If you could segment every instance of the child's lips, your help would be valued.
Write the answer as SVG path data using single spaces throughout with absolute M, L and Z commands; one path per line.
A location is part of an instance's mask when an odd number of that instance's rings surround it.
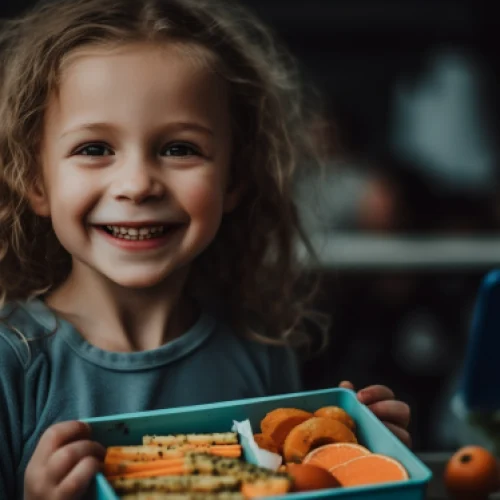
M 181 228 L 183 224 L 156 224 L 148 226 L 143 224 L 137 225 L 126 225 L 122 223 L 118 224 L 114 224 L 94 225 L 93 227 L 111 243 L 115 246 L 129 250 L 147 250 L 161 247 L 169 241 L 176 230 Z
M 139 240 L 150 238 L 155 238 L 160 237 L 168 231 L 173 226 L 164 224 L 146 225 L 142 224 L 137 226 L 115 225 L 108 224 L 99 227 L 103 230 L 114 237 L 121 238 Z

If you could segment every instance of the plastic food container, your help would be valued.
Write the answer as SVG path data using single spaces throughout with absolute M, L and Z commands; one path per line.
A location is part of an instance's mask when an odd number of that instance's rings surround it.
M 260 421 L 270 411 L 279 407 L 292 407 L 313 411 L 324 406 L 334 405 L 342 408 L 352 416 L 357 426 L 356 432 L 359 442 L 373 452 L 387 455 L 401 462 L 408 471 L 410 478 L 404 481 L 370 486 L 341 488 L 303 493 L 292 493 L 279 497 L 291 500 L 321 499 L 378 500 L 425 500 L 426 490 L 433 473 L 377 419 L 365 406 L 359 403 L 354 392 L 346 389 L 336 388 L 324 390 L 195 406 L 94 418 L 85 420 L 92 426 L 94 438 L 105 446 L 141 444 L 143 434 L 211 433 L 231 431 L 234 421 L 250 420 L 254 432 L 259 432 Z M 95 484 L 95 499 L 100 500 L 119 500 L 117 496 L 103 475 L 98 473 Z M 251 450 L 246 449 L 244 440 L 242 444 L 245 458 L 252 462 Z

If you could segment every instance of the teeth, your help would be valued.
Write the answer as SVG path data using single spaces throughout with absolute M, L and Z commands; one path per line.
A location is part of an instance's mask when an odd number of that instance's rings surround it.
M 140 240 L 149 239 L 160 236 L 164 233 L 165 226 L 137 227 L 133 227 L 113 226 L 109 225 L 105 228 L 115 237 L 128 240 Z

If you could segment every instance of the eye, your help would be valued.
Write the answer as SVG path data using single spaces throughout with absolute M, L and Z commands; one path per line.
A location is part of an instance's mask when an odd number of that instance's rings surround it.
M 171 144 L 165 147 L 161 153 L 165 156 L 173 156 L 177 157 L 196 156 L 201 154 L 193 145 L 181 143 L 177 143 L 175 144 Z
M 113 153 L 110 148 L 103 144 L 88 144 L 81 147 L 75 150 L 74 154 L 84 156 L 111 156 Z

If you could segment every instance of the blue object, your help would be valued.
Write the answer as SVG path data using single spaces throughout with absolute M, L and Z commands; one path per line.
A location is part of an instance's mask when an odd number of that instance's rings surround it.
M 231 431 L 234 421 L 250 420 L 254 432 L 259 432 L 260 421 L 269 411 L 281 407 L 292 407 L 310 411 L 314 411 L 324 406 L 338 406 L 346 410 L 355 420 L 357 428 L 356 432 L 359 442 L 373 452 L 382 454 L 395 458 L 405 467 L 409 474 L 409 480 L 398 482 L 360 487 L 334 489 L 303 493 L 296 493 L 285 495 L 291 500 L 322 499 L 375 500 L 424 500 L 427 484 L 432 476 L 430 470 L 374 416 L 370 410 L 359 402 L 354 392 L 346 389 L 332 389 L 243 400 L 213 404 L 95 418 L 85 420 L 92 426 L 94 438 L 105 446 L 113 446 L 141 444 L 143 435 L 148 434 L 207 433 Z M 104 477 L 100 473 L 96 480 L 96 500 L 117 500 L 118 498 Z
M 479 288 L 472 320 L 462 372 L 459 391 L 467 410 L 476 411 L 494 411 L 500 409 L 500 390 L 499 386 L 500 374 L 500 270 L 492 270 L 485 276 Z

